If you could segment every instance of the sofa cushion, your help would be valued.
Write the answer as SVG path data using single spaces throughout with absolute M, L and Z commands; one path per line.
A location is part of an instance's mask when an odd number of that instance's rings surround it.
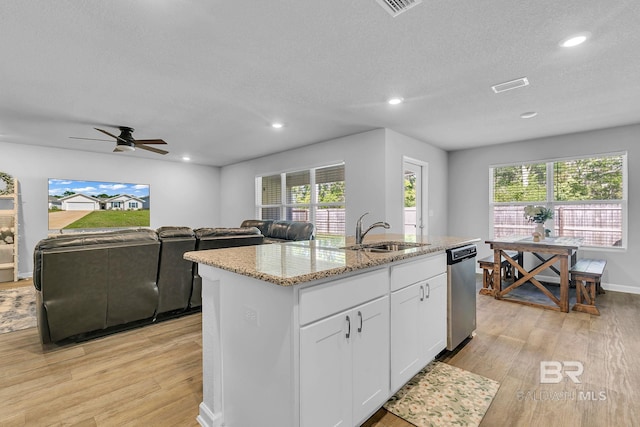
M 281 220 L 279 221 L 275 221 L 270 225 L 268 233 L 266 237 L 277 240 L 290 241 L 311 240 L 313 236 L 314 227 L 312 223 L 299 221 L 287 221 Z
M 63 234 L 52 236 L 46 239 L 41 240 L 36 246 L 36 250 L 52 249 L 105 244 L 120 244 L 158 241 L 156 230 L 146 229 L 132 229 L 130 230 L 124 230 L 93 233 L 85 233 Z
M 287 240 L 287 236 L 290 225 L 288 222 L 280 221 L 274 221 L 270 226 L 266 237 L 273 239 Z
M 207 237 L 222 236 L 245 235 L 257 235 L 261 234 L 260 230 L 255 227 L 242 227 L 238 228 L 200 228 L 195 230 L 195 235 L 198 239 Z
M 195 237 L 195 233 L 192 229 L 188 227 L 174 226 L 163 226 L 156 230 L 159 238 L 161 239 L 165 238 L 190 237 Z
M 263 235 L 266 236 L 268 235 L 270 225 L 275 221 L 264 219 L 266 220 L 251 219 L 249 220 L 244 220 L 241 225 L 241 227 L 254 227 L 258 228 Z

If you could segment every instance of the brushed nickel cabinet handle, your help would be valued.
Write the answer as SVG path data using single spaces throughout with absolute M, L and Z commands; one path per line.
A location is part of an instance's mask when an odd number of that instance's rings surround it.
M 346 319 L 348 325 L 348 329 L 346 335 L 347 340 L 349 337 L 350 339 L 350 331 L 351 329 L 350 318 L 347 314 Z

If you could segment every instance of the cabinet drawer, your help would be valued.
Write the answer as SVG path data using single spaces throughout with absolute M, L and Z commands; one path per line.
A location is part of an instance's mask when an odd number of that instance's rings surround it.
M 391 267 L 391 292 L 415 283 L 446 272 L 446 254 L 440 254 Z
M 353 307 L 364 302 L 372 300 L 388 293 L 389 289 L 389 277 L 388 268 L 356 275 L 352 277 L 305 288 L 299 291 L 299 310 L 300 326 L 308 323 Z

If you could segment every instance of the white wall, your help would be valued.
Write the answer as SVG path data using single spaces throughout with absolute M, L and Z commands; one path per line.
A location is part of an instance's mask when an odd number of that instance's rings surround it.
M 122 154 L 103 154 L 0 142 L 0 171 L 8 173 L 19 180 L 20 192 L 19 271 L 21 277 L 30 277 L 33 267 L 33 250 L 38 241 L 46 237 L 48 233 L 48 178 L 107 181 L 150 184 L 151 208 L 151 228 L 169 225 L 180 225 L 194 228 L 219 225 L 220 168 L 133 157 Z
M 449 233 L 466 236 L 478 236 L 485 240 L 489 237 L 489 165 L 526 161 L 530 161 L 604 153 L 626 151 L 628 155 L 628 220 L 628 229 L 627 250 L 610 249 L 602 250 L 581 249 L 580 256 L 607 259 L 607 266 L 603 279 L 607 288 L 627 292 L 640 293 L 640 283 L 634 266 L 640 257 L 640 223 L 636 220 L 640 214 L 640 176 L 637 172 L 637 166 L 640 162 L 640 125 L 633 125 L 602 130 L 573 134 L 452 152 L 449 153 L 449 184 L 450 192 L 448 208 L 449 216 Z M 490 255 L 488 245 L 481 243 L 479 257 Z
M 386 218 L 392 226 L 392 232 L 403 233 L 403 156 L 428 163 L 428 203 L 426 215 L 427 227 L 427 235 L 447 235 L 448 172 L 448 157 L 447 152 L 423 142 L 391 130 L 386 129 L 386 169 L 387 173 L 386 188 Z M 430 211 L 433 215 L 429 217 Z
M 347 223 L 347 235 L 354 235 L 357 218 L 364 213 L 370 212 L 364 220 L 365 226 L 377 221 L 388 221 L 392 227 L 390 232 L 403 233 L 402 204 L 402 188 L 403 182 L 402 157 L 406 156 L 429 162 L 429 197 L 430 207 L 434 212 L 434 217 L 429 218 L 429 233 L 443 235 L 447 230 L 447 153 L 428 144 L 387 129 L 377 129 L 370 131 L 348 136 L 224 167 L 221 174 L 222 221 L 225 226 L 238 226 L 242 219 L 255 217 L 255 177 L 262 175 L 331 164 L 344 161 L 346 173 Z M 372 233 L 385 231 L 375 228 Z
M 347 234 L 354 234 L 356 221 L 362 213 L 369 212 L 366 224 L 385 219 L 385 129 L 378 129 L 372 131 L 356 134 L 224 167 L 221 172 L 221 218 L 223 226 L 237 227 L 243 219 L 255 218 L 255 177 L 259 176 L 345 162 L 347 211 Z

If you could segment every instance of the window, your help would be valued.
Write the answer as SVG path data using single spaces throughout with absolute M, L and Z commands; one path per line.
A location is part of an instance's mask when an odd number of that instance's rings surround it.
M 132 201 L 134 202 L 128 202 L 128 208 L 131 209 L 138 209 L 138 202 Z
M 490 217 L 492 221 L 492 230 L 494 238 L 520 234 L 527 235 L 531 233 L 532 227 L 525 218 L 523 209 L 527 205 L 542 205 L 553 209 L 554 213 L 553 219 L 546 222 L 546 228 L 556 236 L 584 238 L 584 246 L 603 247 L 625 246 L 627 201 L 626 176 L 627 170 L 626 153 L 603 155 L 583 158 L 554 160 L 543 162 L 497 166 L 490 168 L 491 191 L 490 198 Z
M 329 235 L 345 235 L 345 169 L 344 164 L 334 165 L 259 177 L 256 180 L 257 190 L 257 217 L 261 219 L 308 221 L 314 223 L 316 236 Z

